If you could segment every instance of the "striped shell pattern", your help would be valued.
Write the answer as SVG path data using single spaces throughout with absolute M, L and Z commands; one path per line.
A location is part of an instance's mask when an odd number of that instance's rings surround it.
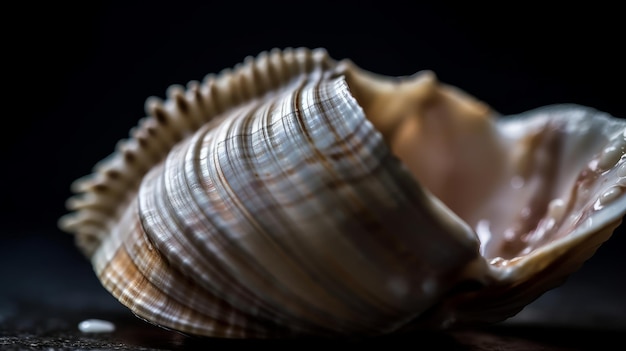
M 414 328 L 439 328 L 504 320 L 548 290 L 560 284 L 608 239 L 626 212 L 626 122 L 593 109 L 576 105 L 547 106 L 515 116 L 500 116 L 488 106 L 456 88 L 439 82 L 432 72 L 424 71 L 405 77 L 387 77 L 362 70 L 349 60 L 334 61 L 323 49 L 270 50 L 202 81 L 169 88 L 166 100 L 147 99 L 147 115 L 110 157 L 97 164 L 94 173 L 73 183 L 75 194 L 67 203 L 72 212 L 60 219 L 61 228 L 75 235 L 78 246 L 89 259 L 104 287 L 139 317 L 160 326 L 193 335 L 234 338 L 370 336 Z

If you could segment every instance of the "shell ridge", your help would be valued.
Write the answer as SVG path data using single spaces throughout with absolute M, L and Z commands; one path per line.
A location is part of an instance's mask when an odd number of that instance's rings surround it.
M 307 92 L 307 99 L 303 95 L 303 87 L 294 91 L 294 95 L 291 106 L 294 118 L 302 134 L 294 131 L 294 135 L 299 135 L 303 142 L 296 141 L 292 142 L 298 148 L 304 149 L 298 154 L 307 155 L 313 154 L 316 163 L 328 171 L 323 173 L 332 178 L 334 171 L 327 157 L 319 148 L 319 142 L 333 135 L 338 135 L 334 130 L 336 122 L 328 120 L 325 115 L 326 111 L 322 111 L 318 105 L 323 105 L 325 100 L 314 100 L 320 95 L 315 95 L 321 90 L 326 90 L 334 85 L 328 81 L 328 75 L 320 70 L 320 74 L 309 75 L 311 81 L 307 83 L 314 99 L 310 99 L 311 95 Z M 327 264 L 320 264 L 319 260 L 312 261 L 317 255 L 309 250 L 313 247 L 295 242 L 290 247 L 294 248 L 293 255 L 311 258 L 300 262 L 307 269 L 309 275 L 313 274 L 325 288 L 326 292 L 344 306 L 349 307 L 349 314 L 344 317 L 345 321 L 334 327 L 338 329 L 345 329 L 364 328 L 360 325 L 368 320 L 362 318 L 362 313 L 367 310 L 366 305 L 357 295 L 352 295 L 342 287 L 346 282 L 332 279 L 326 270 L 319 270 Z M 326 182 L 334 186 L 332 180 L 326 179 L 319 185 L 327 188 Z M 325 130 L 324 135 L 315 136 L 316 129 Z M 311 208 L 312 211 L 323 213 L 323 208 L 316 205 L 317 209 Z M 322 120 L 318 121 L 308 117 L 309 116 L 322 116 Z M 297 191 L 299 185 L 294 183 L 294 192 L 303 193 Z M 316 123 L 324 124 L 325 128 L 319 128 Z M 313 205 L 320 202 L 308 200 Z M 328 230 L 336 231 L 336 228 L 328 227 Z M 325 218 L 319 218 L 318 223 L 322 222 Z M 326 89 L 320 89 L 323 83 Z M 311 104 L 305 106 L 304 101 Z M 335 264 L 335 269 L 340 266 Z
M 219 180 L 214 184 L 219 187 L 221 195 L 219 200 L 223 201 L 226 199 L 232 204 L 226 205 L 234 210 L 233 215 L 243 216 L 237 225 L 230 223 L 230 226 L 225 226 L 231 229 L 225 233 L 227 238 L 234 233 L 235 228 L 241 227 L 241 233 L 245 233 L 251 231 L 261 233 L 265 230 L 258 225 L 251 214 L 246 210 L 246 206 L 237 198 L 237 192 L 229 183 L 230 176 L 223 172 L 227 170 L 235 175 L 239 174 L 235 170 L 231 170 L 231 164 L 226 160 L 221 161 L 218 155 L 230 155 L 229 148 L 229 140 L 234 140 L 231 135 L 236 134 L 233 127 L 235 120 L 231 119 L 228 124 L 220 127 L 224 130 L 221 135 L 214 138 L 218 142 L 216 151 L 212 153 L 214 167 L 210 166 L 202 167 L 204 171 L 218 172 L 215 175 L 207 174 L 202 178 Z M 309 305 L 302 298 L 295 295 L 291 288 L 286 286 L 267 270 L 263 269 L 263 265 L 259 264 L 251 267 L 253 272 L 248 273 L 240 270 L 239 278 L 245 281 L 251 278 L 258 280 L 255 275 L 260 274 L 264 281 L 272 282 L 272 290 L 275 294 L 280 291 L 280 295 L 285 294 L 290 297 L 289 299 L 273 300 L 272 304 L 278 309 L 280 307 L 285 308 L 288 301 L 296 310 L 303 311 L 304 305 Z M 240 244 L 246 242 L 236 238 L 230 238 L 229 241 L 233 248 L 237 248 L 238 253 L 248 258 L 251 262 L 255 262 L 255 256 L 251 254 L 250 247 L 243 248 Z M 306 80 L 303 76 L 297 83 L 297 87 L 293 90 L 298 91 L 305 87 Z M 314 307 L 310 306 L 306 309 L 310 311 Z M 263 291 L 268 289 L 259 289 L 256 291 Z M 318 327 L 324 324 L 317 323 Z M 269 296 L 263 296 L 265 300 Z M 235 178 L 232 182 L 236 182 Z
M 228 139 L 228 132 L 234 119 L 230 119 L 227 123 L 221 124 L 215 132 L 223 135 L 209 139 L 212 140 L 206 150 L 206 154 L 202 156 L 198 159 L 208 163 L 200 166 L 202 174 L 202 179 L 211 180 L 211 185 L 205 182 L 203 186 L 206 191 L 219 191 L 219 185 L 224 183 L 225 176 L 221 172 L 220 161 L 218 158 L 218 152 L 212 153 L 207 151 L 224 144 L 222 140 Z M 227 271 L 237 271 L 237 267 L 240 275 L 246 272 L 241 270 L 257 271 L 263 267 L 257 265 L 245 264 L 245 268 L 240 266 L 247 261 L 242 260 L 231 254 L 221 258 L 218 262 L 229 263 Z M 224 249 L 229 248 L 232 250 L 236 241 L 230 240 L 226 230 L 222 229 L 215 234 L 216 238 L 224 243 Z M 228 228 L 227 223 L 218 223 L 222 221 L 221 216 L 215 216 L 215 214 L 207 213 L 205 220 L 212 218 L 221 219 L 213 225 L 217 228 Z M 254 262 L 253 257 L 248 256 L 245 252 L 238 250 L 238 255 L 249 257 L 249 262 Z M 210 200 L 215 205 L 221 202 L 222 198 L 216 198 L 212 195 L 214 199 Z M 218 208 L 224 206 L 210 206 L 204 208 Z M 229 251 L 223 250 L 220 256 L 222 256 Z M 221 213 L 227 213 L 228 209 L 224 208 Z M 277 310 L 275 306 L 270 310 Z M 208 185 L 212 189 L 207 189 Z
M 340 133 L 335 129 L 338 124 L 341 126 L 355 123 L 337 123 L 330 120 L 328 116 L 333 115 L 328 109 L 335 105 L 331 102 L 337 97 L 329 95 L 321 96 L 322 92 L 326 93 L 328 89 L 320 89 L 322 82 L 321 78 L 312 90 L 315 103 L 309 107 L 317 110 L 310 115 L 321 116 L 328 130 L 329 139 L 335 142 L 338 149 L 336 159 L 331 165 L 330 161 L 334 158 L 332 153 L 330 159 L 326 154 L 333 145 L 326 145 L 326 150 L 322 151 L 317 148 L 317 137 L 312 147 L 331 177 L 342 169 L 335 169 L 339 163 L 339 157 L 348 159 L 347 163 L 354 167 L 360 164 L 357 159 L 352 157 L 352 151 L 347 147 L 344 133 Z M 320 272 L 320 277 L 325 277 L 327 281 L 326 286 L 333 288 L 335 294 L 342 297 L 343 302 L 360 313 L 367 311 L 373 305 L 382 310 L 390 309 L 387 313 L 394 311 L 392 307 L 374 294 L 368 294 L 368 290 L 362 286 L 358 286 L 358 282 L 353 280 L 349 282 L 333 279 L 333 275 L 328 272 Z M 355 193 L 341 193 L 349 198 L 347 202 L 357 206 L 356 212 L 367 210 L 367 207 Z M 343 88 L 347 88 L 344 77 L 334 79 L 327 84 L 337 87 L 340 94 L 346 92 Z M 297 118 L 306 137 L 313 140 L 308 130 L 314 130 L 315 126 L 305 124 L 305 118 Z M 343 175 L 330 182 L 336 183 L 339 178 L 345 181 L 357 181 L 358 179 L 345 178 Z M 363 111 L 359 110 L 354 114 L 361 117 L 358 121 L 366 120 Z M 373 218 L 373 213 L 361 213 L 367 218 Z M 347 101 L 354 101 L 353 96 L 343 97 Z M 354 290 L 360 290 L 366 294 L 354 294 Z M 337 105 L 344 106 L 341 100 Z M 341 184 L 332 184 L 338 188 Z M 294 98 L 294 102 L 302 100 Z M 365 160 L 372 157 L 364 157 Z M 355 101 L 354 105 L 359 106 Z
M 254 293 L 243 284 L 234 279 L 234 274 L 233 270 L 222 263 L 228 261 L 228 257 L 222 257 L 223 255 L 218 248 L 212 249 L 208 247 L 206 241 L 202 243 L 199 239 L 195 244 L 205 252 L 205 258 L 208 258 L 215 254 L 218 260 L 212 260 L 213 264 L 222 268 L 216 272 L 221 272 L 224 270 L 231 273 L 225 275 L 230 285 L 219 288 L 219 296 L 232 302 L 233 291 L 242 291 L 244 295 L 254 300 L 253 305 L 248 307 L 243 307 L 249 304 L 237 303 L 244 309 L 260 309 L 259 316 L 272 320 L 285 320 L 287 317 L 281 310 L 271 306 L 262 299 L 257 298 Z M 190 196 L 195 199 L 197 207 L 201 212 L 199 215 L 204 214 L 204 221 L 200 221 L 203 226 L 204 230 L 211 232 L 211 227 L 216 227 L 216 223 L 208 224 L 203 222 L 207 221 L 211 221 L 212 214 L 206 211 L 213 206 L 200 206 L 197 196 Z M 205 157 L 197 157 L 189 156 L 193 158 L 193 162 L 189 162 L 195 171 L 191 172 L 185 172 L 185 174 L 192 174 L 197 175 L 201 174 L 201 169 L 200 160 Z M 225 234 L 217 234 L 220 232 L 225 232 L 224 228 L 218 229 L 218 233 L 211 235 L 216 241 L 225 242 Z M 198 142 L 194 154 L 198 153 L 203 143 Z M 200 178 L 196 176 L 200 189 L 202 189 Z M 218 245 L 225 247 L 224 243 Z M 202 191 L 197 194 L 204 194 Z M 206 285 L 211 282 L 205 282 Z
M 117 297 L 137 314 L 147 319 L 156 320 L 161 324 L 187 331 L 210 332 L 216 335 L 263 335 L 268 333 L 267 327 L 256 323 L 228 305 L 222 299 L 214 298 L 211 302 L 211 297 L 201 294 L 207 290 L 195 288 L 187 282 L 179 279 L 175 280 L 176 284 L 168 283 L 164 284 L 163 274 L 171 278 L 177 278 L 177 274 L 166 274 L 171 264 L 163 264 L 162 254 L 159 250 L 149 249 L 147 253 L 140 243 L 147 242 L 149 247 L 153 243 L 145 233 L 150 232 L 141 217 L 134 211 L 128 211 L 128 214 L 135 214 L 136 225 L 128 227 L 129 235 L 114 235 L 118 240 L 107 240 L 107 244 L 121 246 L 126 263 L 122 265 L 123 269 L 119 268 L 119 264 L 111 257 L 103 259 L 107 264 L 118 265 L 112 268 L 107 266 L 98 269 L 104 283 L 111 291 Z M 143 286 L 143 289 L 150 290 L 150 300 L 145 300 L 132 286 Z M 148 182 L 143 184 L 150 184 L 150 178 L 164 178 L 162 174 L 158 175 L 153 172 L 147 175 Z M 196 317 L 182 318 L 181 311 L 192 311 Z M 117 259 L 118 249 L 106 250 Z M 134 274 L 129 277 L 126 272 L 130 272 L 130 267 L 134 267 Z M 162 199 L 156 190 L 155 200 Z M 169 305 L 173 303 L 177 306 L 182 306 L 180 310 Z M 151 270 L 156 266 L 162 267 L 159 271 Z M 149 206 L 158 209 L 166 205 Z M 176 318 L 168 321 L 168 315 Z M 101 254 L 105 250 L 100 250 L 96 253 Z M 151 257 L 152 263 L 145 260 Z M 199 295 L 203 299 L 196 300 Z M 164 299 L 172 299 L 166 303 Z M 150 284 L 149 289 L 145 284 Z M 121 224 L 121 228 L 127 227 Z M 97 260 L 103 262 L 102 258 Z M 177 310 L 175 314 L 172 309 Z

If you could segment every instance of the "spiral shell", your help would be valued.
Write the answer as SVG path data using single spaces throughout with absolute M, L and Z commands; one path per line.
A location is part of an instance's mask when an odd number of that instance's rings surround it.
M 383 77 L 360 69 L 349 60 L 334 61 L 324 50 L 298 49 L 267 52 L 186 88 L 172 86 L 165 101 L 147 99 L 148 115 L 110 157 L 99 164 L 92 175 L 77 181 L 67 207 L 73 211 L 59 222 L 62 229 L 75 234 L 79 247 L 90 260 L 103 286 L 138 316 L 154 324 L 195 335 L 235 338 L 261 338 L 305 336 L 377 335 L 412 327 L 447 327 L 465 323 L 496 322 L 509 317 L 578 268 L 617 227 L 626 211 L 625 180 L 626 123 L 592 109 L 575 105 L 552 106 L 505 118 L 456 88 L 438 82 L 432 72 L 421 72 L 409 77 Z

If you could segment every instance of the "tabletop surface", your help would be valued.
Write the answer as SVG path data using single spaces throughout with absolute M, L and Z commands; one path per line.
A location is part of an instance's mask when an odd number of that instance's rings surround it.
M 623 349 L 626 332 L 626 301 L 623 297 L 626 285 L 618 269 L 607 269 L 608 263 L 613 257 L 602 249 L 560 287 L 546 293 L 510 320 L 484 328 L 466 329 L 435 333 L 415 332 L 363 340 L 326 340 L 252 341 L 209 339 L 197 339 L 156 327 L 137 318 L 102 288 L 86 260 L 55 233 L 29 234 L 6 239 L 0 249 L 0 350 L 192 350 L 241 345 L 258 346 L 266 344 L 276 347 L 322 346 L 336 344 L 364 344 L 390 347 L 403 345 L 407 341 L 424 349 L 465 350 L 601 350 Z M 114 323 L 116 331 L 101 334 L 83 333 L 77 328 L 80 322 L 88 319 L 102 319 Z

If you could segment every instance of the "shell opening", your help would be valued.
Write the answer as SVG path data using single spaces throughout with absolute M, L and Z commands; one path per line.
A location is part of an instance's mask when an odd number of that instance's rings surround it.
M 605 208 L 611 212 L 611 205 L 624 196 L 626 184 L 626 140 L 623 121 L 611 119 L 597 111 L 579 106 L 555 106 L 534 110 L 519 116 L 501 117 L 487 105 L 452 87 L 439 83 L 431 72 L 421 72 L 409 77 L 382 77 L 354 69 L 347 76 L 347 81 L 355 97 L 363 107 L 365 114 L 381 133 L 394 154 L 402 161 L 417 181 L 472 227 L 481 243 L 480 252 L 492 265 L 501 266 L 527 255 L 560 239 L 571 240 L 592 223 L 593 214 Z M 612 221 L 618 221 L 621 205 L 613 207 L 608 223 L 595 223 L 596 230 Z

